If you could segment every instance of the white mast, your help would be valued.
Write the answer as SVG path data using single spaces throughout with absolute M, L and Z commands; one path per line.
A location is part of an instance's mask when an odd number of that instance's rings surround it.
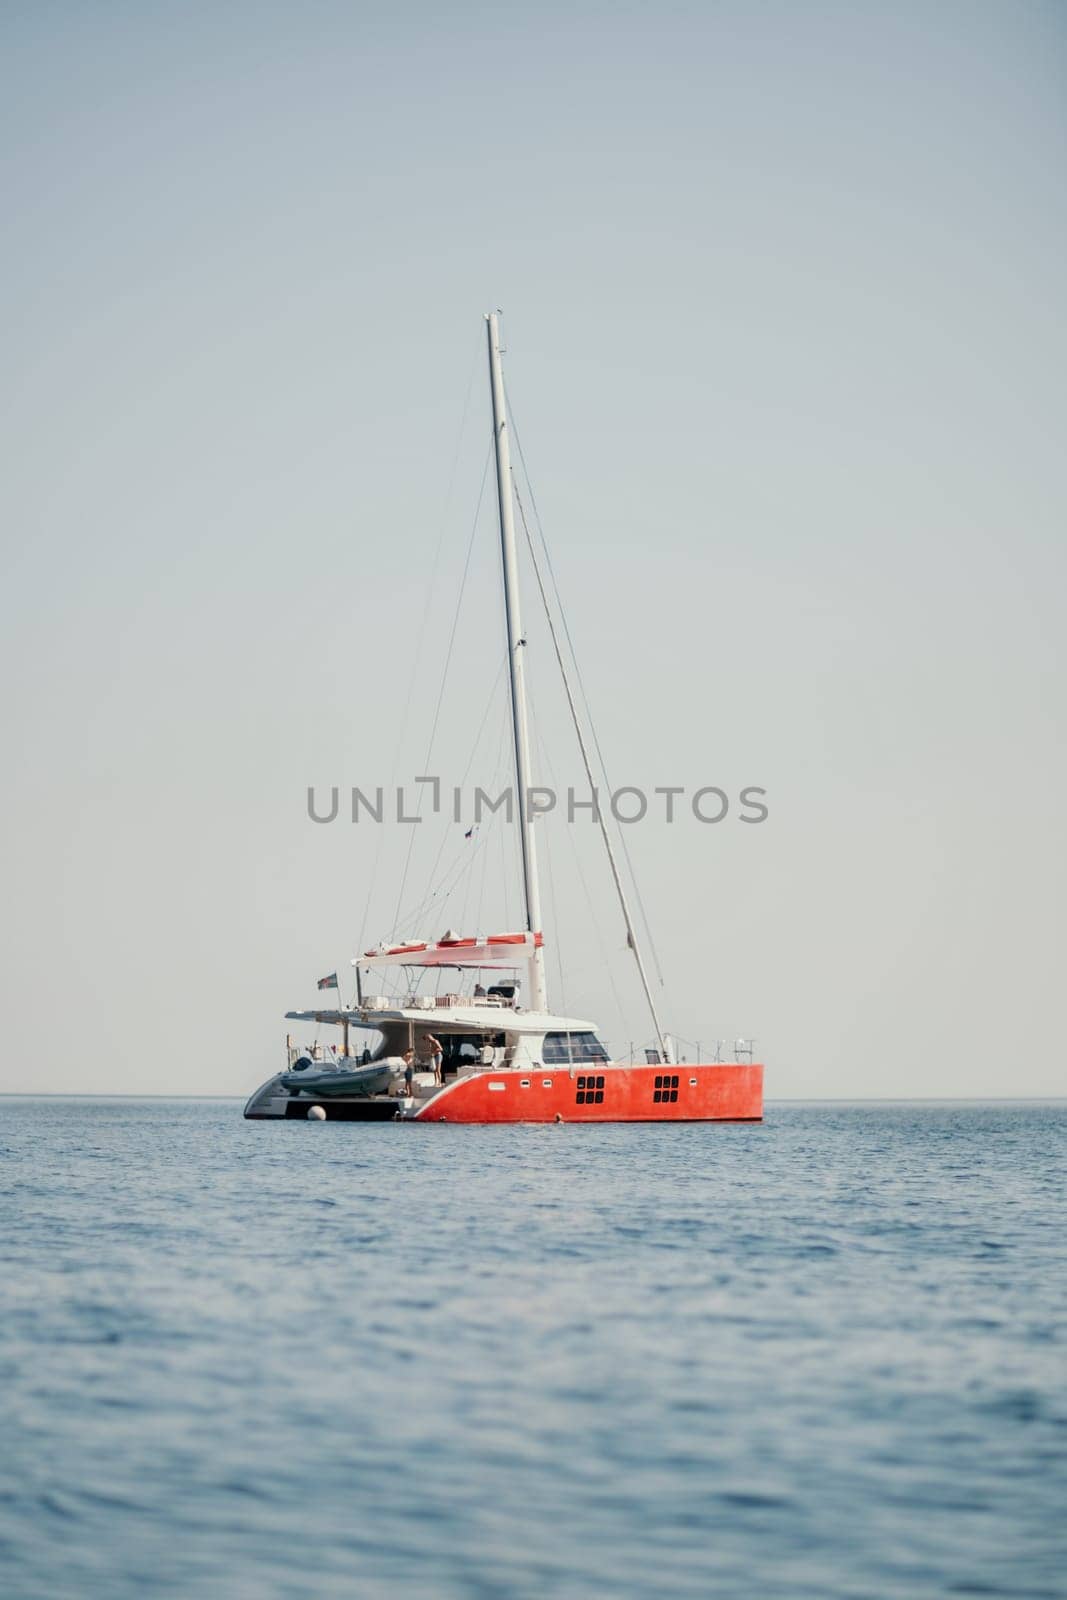
M 487 314 L 488 349 L 492 400 L 505 607 L 515 760 L 516 793 L 523 868 L 527 929 L 532 935 L 542 932 L 540 900 L 533 829 L 527 813 L 530 762 L 524 677 L 524 640 L 521 625 L 516 546 L 513 516 L 513 495 L 509 443 L 500 354 L 498 312 Z M 529 1008 L 537 1013 L 547 1010 L 544 957 L 542 948 L 533 948 L 529 964 L 530 986 Z

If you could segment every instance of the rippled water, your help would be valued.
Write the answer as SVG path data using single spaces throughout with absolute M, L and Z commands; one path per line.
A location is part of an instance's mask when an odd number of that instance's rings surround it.
M 8 1597 L 160 1596 L 701 1597 L 1063 1596 L 1067 1558 L 1067 1105 L 771 1105 L 763 1126 L 481 1128 L 243 1122 L 237 1102 L 0 1101 L 0 1590 Z

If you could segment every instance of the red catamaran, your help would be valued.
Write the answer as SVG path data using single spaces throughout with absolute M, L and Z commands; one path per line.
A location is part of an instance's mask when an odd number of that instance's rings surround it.
M 383 944 L 354 957 L 358 995 L 354 1007 L 289 1012 L 288 1019 L 340 1029 L 340 1045 L 302 1048 L 287 1040 L 287 1067 L 256 1091 L 245 1106 L 245 1117 L 476 1123 L 759 1120 L 762 1116 L 763 1067 L 753 1061 L 678 1063 L 671 1039 L 661 1025 L 606 820 L 598 818 L 632 951 L 658 1041 L 643 1063 L 611 1060 L 592 1023 L 550 1012 L 547 998 L 534 821 L 522 799 L 532 792 L 511 465 L 497 313 L 487 321 L 515 777 L 526 925 L 524 930 L 493 935 L 447 933 L 435 940 Z M 595 788 L 593 771 L 539 567 L 534 569 L 591 789 Z M 410 992 L 398 999 L 365 992 L 366 981 L 390 969 L 405 975 Z M 428 969 L 456 972 L 454 992 L 418 992 L 418 976 Z M 367 1047 L 352 1051 L 353 1034 L 368 1038 Z M 483 987 L 482 976 L 508 975 Z

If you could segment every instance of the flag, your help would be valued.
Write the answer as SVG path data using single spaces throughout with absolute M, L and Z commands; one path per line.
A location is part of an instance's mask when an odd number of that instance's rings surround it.
M 466 839 L 470 839 L 475 831 L 473 826 L 465 832 L 464 837 Z
M 317 985 L 318 990 L 339 989 L 338 976 L 335 972 L 319 979 Z

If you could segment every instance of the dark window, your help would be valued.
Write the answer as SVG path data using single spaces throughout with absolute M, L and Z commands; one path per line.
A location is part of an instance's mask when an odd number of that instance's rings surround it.
M 594 1062 L 606 1062 L 609 1058 L 605 1048 L 594 1033 L 574 1033 L 556 1032 L 545 1035 L 542 1060 L 549 1065 Z

